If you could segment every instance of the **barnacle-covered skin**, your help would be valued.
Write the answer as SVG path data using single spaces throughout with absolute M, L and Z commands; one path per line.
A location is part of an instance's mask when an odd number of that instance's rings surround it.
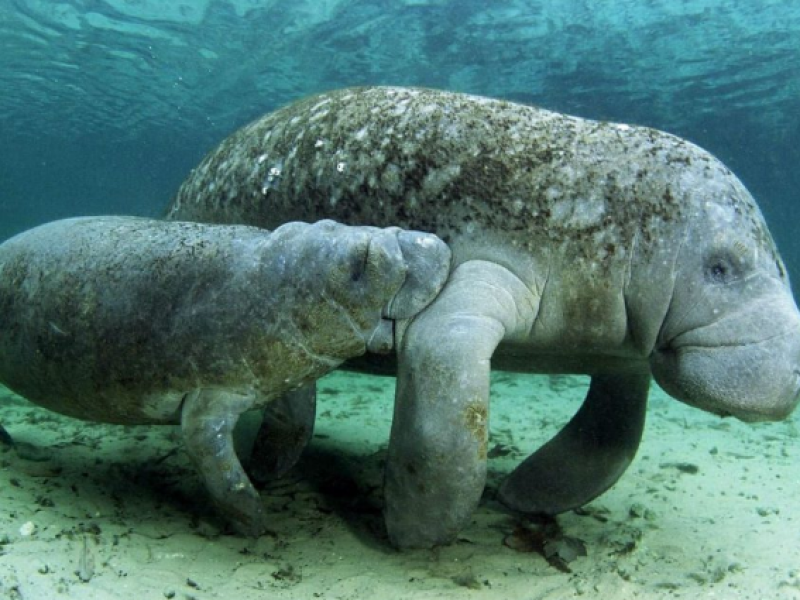
M 436 301 L 412 321 L 399 348 L 397 404 L 387 467 L 386 513 L 390 536 L 398 546 L 428 546 L 452 541 L 480 497 L 485 477 L 489 367 L 521 371 L 588 373 L 593 379 L 585 404 L 567 427 L 510 475 L 499 492 L 502 501 L 516 510 L 554 514 L 586 503 L 614 483 L 630 462 L 640 441 L 650 375 L 672 396 L 706 410 L 747 420 L 783 419 L 795 406 L 800 385 L 800 320 L 783 265 L 757 205 L 742 183 L 714 156 L 687 141 L 650 128 L 586 120 L 533 107 L 462 94 L 412 88 L 378 87 L 335 91 L 300 100 L 241 128 L 212 151 L 184 182 L 168 212 L 170 218 L 273 226 L 290 219 L 334 218 L 350 224 L 397 225 L 436 233 L 451 245 L 454 270 Z
M 442 286 L 449 270 L 450 251 L 435 236 L 391 228 L 349 227 L 329 221 L 287 224 L 272 232 L 253 227 L 214 225 L 121 217 L 86 217 L 53 222 L 20 234 L 0 245 L 0 382 L 34 402 L 72 417 L 116 423 L 182 423 L 187 446 L 218 505 L 240 532 L 258 535 L 264 525 L 258 498 L 233 451 L 230 432 L 242 411 L 262 407 L 277 397 L 309 384 L 347 359 L 369 351 L 389 352 L 394 346 L 394 318 L 412 315 L 430 302 Z
M 757 241 L 771 261 L 779 260 L 758 208 L 740 182 L 715 158 L 689 142 L 654 129 L 587 120 L 537 108 L 486 98 L 425 89 L 378 87 L 335 91 L 304 99 L 269 114 L 235 132 L 206 157 L 181 187 L 166 217 L 274 227 L 289 220 L 317 220 L 335 215 L 345 223 L 365 225 L 392 223 L 438 233 L 446 241 L 460 246 L 490 245 L 486 235 L 501 235 L 504 243 L 529 253 L 556 252 L 591 269 L 582 279 L 591 281 L 627 259 L 635 238 L 642 252 L 651 251 L 667 225 L 684 223 L 696 206 L 687 200 L 694 186 L 704 186 L 705 199 L 736 212 L 744 235 Z

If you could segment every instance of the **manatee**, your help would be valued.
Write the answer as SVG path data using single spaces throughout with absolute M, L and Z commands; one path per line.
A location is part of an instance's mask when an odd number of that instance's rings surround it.
M 509 508 L 524 513 L 558 514 L 589 502 L 615 483 L 633 459 L 641 438 L 651 377 L 671 396 L 700 409 L 749 421 L 783 419 L 796 406 L 800 381 L 800 319 L 785 269 L 758 206 L 740 181 L 717 158 L 686 140 L 646 127 L 594 121 L 500 100 L 425 89 L 374 87 L 334 91 L 294 102 L 240 129 L 211 151 L 183 183 L 168 211 L 168 218 L 272 227 L 286 220 L 332 218 L 354 225 L 399 226 L 434 232 L 450 245 L 454 257 L 448 282 L 435 301 L 412 319 L 397 350 L 397 391 L 385 479 L 385 518 L 391 541 L 399 547 L 425 547 L 452 542 L 480 499 L 486 476 L 490 368 L 524 372 L 589 374 L 592 382 L 583 405 L 561 432 L 518 466 L 501 485 L 498 498 Z M 361 368 L 383 369 L 387 365 L 370 362 Z
M 436 236 L 392 228 L 350 227 L 328 221 L 286 224 L 271 232 L 253 227 L 171 222 L 125 217 L 89 217 L 56 221 L 22 233 L 0 245 L 0 382 L 37 404 L 72 417 L 120 424 L 180 423 L 186 448 L 218 509 L 240 534 L 257 535 L 266 529 L 262 505 L 232 446 L 232 431 L 240 415 L 308 385 L 349 358 L 372 352 L 388 353 L 394 347 L 396 326 L 425 307 L 442 287 L 449 271 L 450 251 Z

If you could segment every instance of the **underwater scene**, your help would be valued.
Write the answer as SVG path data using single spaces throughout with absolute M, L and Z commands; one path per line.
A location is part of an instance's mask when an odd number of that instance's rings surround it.
M 800 4 L 794 0 L 492 0 L 0 0 L 0 599 L 90 598 L 485 599 L 647 598 L 800 599 L 800 433 L 795 409 L 800 391 L 800 240 L 793 229 L 800 215 Z

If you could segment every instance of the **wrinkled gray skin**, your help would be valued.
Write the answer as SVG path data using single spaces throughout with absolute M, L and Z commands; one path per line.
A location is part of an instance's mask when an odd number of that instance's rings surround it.
M 99 217 L 61 220 L 25 232 L 0 245 L 0 382 L 39 405 L 77 418 L 115 423 L 181 423 L 185 443 L 216 505 L 240 533 L 257 536 L 266 529 L 262 503 L 233 450 L 231 434 L 240 414 L 305 386 L 350 358 L 369 352 L 388 352 L 393 348 L 395 319 L 409 318 L 430 303 L 446 281 L 451 253 L 435 236 L 391 228 L 349 227 L 329 221 L 287 224 L 272 232 L 246 226 L 219 226 L 119 217 Z
M 548 373 L 586 373 L 592 376 L 588 397 L 572 421 L 552 440 L 521 464 L 502 485 L 499 498 L 509 507 L 522 512 L 555 514 L 585 504 L 612 485 L 631 462 L 641 438 L 650 375 L 672 396 L 705 410 L 750 421 L 782 419 L 797 403 L 800 361 L 800 321 L 783 266 L 757 205 L 739 180 L 713 156 L 687 141 L 653 129 L 591 121 L 507 102 L 438 91 L 401 88 L 367 88 L 337 91 L 302 100 L 263 117 L 233 134 L 203 160 L 183 185 L 169 211 L 169 218 L 273 226 L 286 220 L 328 217 L 352 224 L 395 225 L 435 232 L 451 245 L 454 259 L 450 280 L 435 302 L 412 321 L 399 347 L 397 398 L 386 473 L 386 520 L 392 542 L 401 547 L 422 547 L 451 542 L 478 502 L 486 479 L 489 368 Z

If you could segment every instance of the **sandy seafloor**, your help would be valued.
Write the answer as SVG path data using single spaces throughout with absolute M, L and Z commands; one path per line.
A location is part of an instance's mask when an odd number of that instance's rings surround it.
M 460 598 L 492 599 L 635 598 L 800 599 L 800 443 L 796 419 L 780 423 L 751 425 L 711 417 L 654 391 L 644 441 L 637 458 L 619 484 L 580 512 L 563 515 L 557 520 L 572 549 L 583 544 L 587 553 L 559 566 L 544 559 L 542 538 L 523 532 L 540 530 L 505 513 L 492 496 L 502 476 L 574 414 L 586 388 L 585 378 L 494 374 L 490 479 L 483 503 L 455 545 L 427 551 L 398 552 L 389 547 L 382 529 L 380 483 L 390 421 L 394 380 L 337 372 L 322 380 L 316 438 L 293 474 L 263 490 L 263 500 L 273 517 L 271 532 L 255 542 L 224 533 L 179 443 L 179 429 L 170 426 L 128 427 L 85 423 L 55 415 L 0 389 L 0 421 L 18 442 L 18 449 L 0 447 L 0 598 L 234 599 L 297 598 L 349 599 Z

